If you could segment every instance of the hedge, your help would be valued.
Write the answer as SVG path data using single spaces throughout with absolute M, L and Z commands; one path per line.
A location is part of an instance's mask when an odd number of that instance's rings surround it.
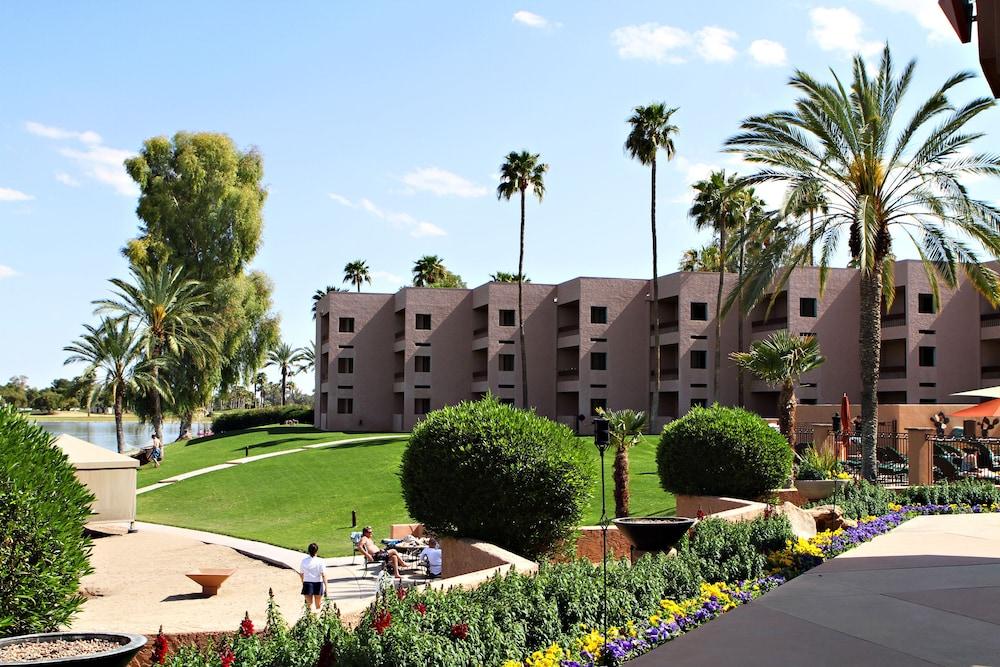
M 310 406 L 295 404 L 290 404 L 283 406 L 271 406 L 241 410 L 232 410 L 221 413 L 214 417 L 212 423 L 212 431 L 217 434 L 272 424 L 280 424 L 290 420 L 295 420 L 302 424 L 310 425 L 314 424 L 314 409 Z

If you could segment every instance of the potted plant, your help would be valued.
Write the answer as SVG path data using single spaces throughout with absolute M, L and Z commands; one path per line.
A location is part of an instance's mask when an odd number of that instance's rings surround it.
M 850 476 L 842 470 L 841 465 L 832 452 L 820 452 L 810 446 L 798 459 L 796 467 L 795 486 L 801 495 L 811 501 L 824 499 L 833 495 L 839 487 L 846 485 L 850 481 Z

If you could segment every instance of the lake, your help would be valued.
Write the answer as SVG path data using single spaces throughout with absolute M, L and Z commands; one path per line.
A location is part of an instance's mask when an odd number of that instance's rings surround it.
M 117 452 L 117 442 L 115 422 L 111 420 L 94 421 L 41 421 L 36 423 L 55 436 L 64 433 Z M 132 421 L 127 421 L 122 424 L 125 432 L 126 449 L 142 447 L 150 444 L 153 430 L 151 424 Z M 176 440 L 179 434 L 180 423 L 176 421 L 163 423 L 164 443 L 170 443 Z M 192 433 L 197 435 L 200 430 L 210 428 L 210 422 L 195 422 L 192 426 Z

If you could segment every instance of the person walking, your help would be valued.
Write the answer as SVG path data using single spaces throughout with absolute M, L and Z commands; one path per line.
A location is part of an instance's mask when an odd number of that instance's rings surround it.
M 302 589 L 301 593 L 304 597 L 306 608 L 314 606 L 316 610 L 321 609 L 322 603 L 326 588 L 325 563 L 318 555 L 318 546 L 315 542 L 308 545 L 308 554 L 302 561 L 299 572 L 302 583 Z
M 160 463 L 163 459 L 163 450 L 161 442 L 154 432 L 152 438 L 151 445 L 152 443 L 152 450 L 150 454 L 150 459 L 156 468 L 160 467 Z

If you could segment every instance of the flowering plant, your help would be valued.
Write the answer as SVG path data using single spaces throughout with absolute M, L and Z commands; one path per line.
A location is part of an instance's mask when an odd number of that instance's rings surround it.
M 253 623 L 247 611 L 243 620 L 240 625 L 239 635 L 244 638 L 252 637 L 254 635 L 255 631 Z
M 151 664 L 156 665 L 161 665 L 165 664 L 168 653 L 168 646 L 167 641 L 164 635 L 162 625 L 161 625 L 153 643 L 153 650 L 151 656 Z

